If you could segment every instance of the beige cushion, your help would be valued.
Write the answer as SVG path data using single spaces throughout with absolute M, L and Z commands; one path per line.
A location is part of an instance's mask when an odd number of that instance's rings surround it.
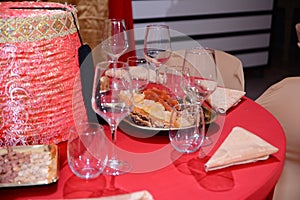
M 244 75 L 242 62 L 235 56 L 232 55 L 220 50 L 215 50 L 215 57 L 217 65 L 223 81 L 225 87 L 228 88 L 237 90 L 244 91 Z
M 283 173 L 277 185 L 275 190 L 274 199 L 298 199 L 300 196 L 299 184 L 300 176 L 300 122 L 299 118 L 300 108 L 299 104 L 300 102 L 300 77 L 290 77 L 284 79 L 268 88 L 256 101 L 258 103 L 264 107 L 274 115 L 278 120 L 282 126 L 286 134 L 287 144 L 286 159 L 284 168 Z

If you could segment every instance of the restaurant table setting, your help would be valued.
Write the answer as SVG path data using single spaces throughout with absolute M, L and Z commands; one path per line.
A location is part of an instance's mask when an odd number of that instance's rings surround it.
M 215 142 L 211 146 L 204 147 L 194 153 L 188 154 L 181 154 L 168 146 L 169 140 L 167 135 L 161 133 L 145 138 L 134 138 L 120 130 L 118 134 L 118 143 L 119 147 L 135 153 L 134 157 L 138 157 L 139 160 L 132 160 L 128 159 L 134 168 L 132 172 L 115 177 L 115 185 L 126 189 L 128 193 L 147 189 L 154 199 L 179 199 L 188 196 L 195 199 L 204 195 L 208 198 L 219 199 L 229 198 L 238 199 L 263 199 L 268 196 L 274 187 L 281 173 L 283 167 L 285 150 L 285 137 L 280 125 L 273 116 L 250 99 L 243 97 L 238 105 L 227 113 L 224 126 L 220 128 L 217 124 L 223 124 L 219 117 L 208 129 L 210 136 Z M 59 178 L 56 182 L 42 187 L 36 186 L 15 188 L 2 188 L 1 193 L 5 195 L 2 197 L 24 199 L 45 198 L 49 199 L 58 198 L 75 198 L 98 197 L 103 196 L 102 192 L 109 184 L 110 177 L 105 175 L 100 175 L 98 178 L 87 181 L 81 180 L 72 173 L 67 163 L 66 154 L 66 143 L 62 143 L 58 145 L 60 154 L 60 165 Z M 232 166 L 221 169 L 206 172 L 205 165 L 208 161 L 223 143 L 229 133 L 236 127 L 242 127 L 278 148 L 277 152 L 272 154 L 267 160 Z M 140 165 L 146 172 L 135 172 L 134 169 Z M 108 132 L 108 127 L 104 126 L 104 130 Z M 83 187 L 87 184 L 91 184 L 91 186 Z M 22 195 L 16 193 L 21 191 Z M 92 191 L 90 188 L 96 188 Z M 194 196 L 190 196 L 192 192 Z M 155 152 L 151 154 L 148 152 Z
M 85 79 L 92 87 L 87 97 L 81 89 L 86 88 L 80 80 L 83 76 L 77 51 L 68 49 L 77 60 L 66 58 L 69 70 L 68 77 L 61 67 L 56 67 L 47 75 L 47 59 L 37 52 L 32 52 L 37 60 L 32 65 L 42 63 L 44 67 L 40 75 L 27 74 L 17 70 L 21 61 L 9 63 L 0 60 L 10 71 L 0 68 L 0 82 L 13 83 L 10 87 L 0 88 L 2 112 L 0 128 L 1 133 L 0 162 L 0 186 L 1 198 L 8 199 L 89 199 L 108 200 L 175 199 L 265 199 L 270 198 L 283 167 L 285 155 L 285 137 L 282 128 L 276 119 L 263 108 L 245 96 L 246 92 L 228 88 L 218 82 L 219 78 L 218 68 L 214 56 L 214 49 L 199 47 L 183 50 L 183 62 L 175 66 L 167 65 L 172 57 L 171 35 L 168 25 L 154 24 L 148 25 L 145 29 L 143 56 L 137 55 L 129 57 L 124 61 L 119 60 L 129 47 L 125 23 L 122 19 L 109 19 L 105 25 L 107 40 L 99 45 L 109 60 L 95 64 L 93 81 Z M 74 7 L 53 3 L 47 4 L 37 3 L 4 4 L 6 8 L 22 6 L 16 13 L 23 17 L 21 9 L 26 6 L 47 8 L 63 6 L 63 11 L 42 11 L 36 7 L 38 19 L 31 20 L 32 16 L 25 16 L 23 26 L 28 28 L 22 32 L 22 37 L 33 36 L 28 31 L 38 31 L 38 27 L 49 28 L 44 19 L 53 20 L 52 29 L 61 34 L 52 36 L 65 38 L 62 31 L 71 34 L 72 41 L 79 47 L 81 43 L 74 23 L 75 15 L 63 12 Z M 49 88 L 40 94 L 32 92 L 23 81 L 28 80 L 29 86 L 40 87 L 33 82 L 44 76 Z M 12 53 L 11 48 L 6 50 L 9 36 L 5 40 L 1 39 L 0 44 L 4 53 Z M 26 17 L 38 25 L 36 29 L 27 21 Z M 64 78 L 73 83 L 73 88 L 69 88 L 70 83 L 63 83 Z M 63 18 L 56 19 L 48 15 L 57 14 Z M 6 34 L 9 27 L 0 24 L 0 30 L 6 29 Z M 51 95 L 57 95 L 61 101 L 54 99 Z M 25 103 L 26 107 L 21 110 L 20 103 Z M 24 41 L 19 40 L 17 44 L 21 46 Z M 25 45 L 32 45 L 30 39 Z M 57 75 L 63 75 L 57 82 Z M 18 56 L 12 58 L 8 56 L 13 62 Z M 35 80 L 29 76 L 38 76 Z M 3 113 L 10 113 L 8 118 Z M 39 14 L 47 15 L 42 18 Z M 9 112 L 8 107 L 14 111 Z M 15 51 L 15 55 L 21 52 Z M 5 92 L 9 92 L 8 98 Z

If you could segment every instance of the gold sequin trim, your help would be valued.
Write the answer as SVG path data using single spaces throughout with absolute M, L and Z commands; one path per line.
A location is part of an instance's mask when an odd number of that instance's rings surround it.
M 19 17 L 6 19 L 0 19 L 0 43 L 4 43 L 27 42 L 27 41 L 32 42 L 47 39 L 51 39 L 64 36 L 75 33 L 77 31 L 74 23 L 72 14 L 69 12 L 58 13 L 58 15 L 56 11 L 56 14 L 52 15 L 34 16 L 23 18 Z M 75 17 L 76 13 L 73 12 Z

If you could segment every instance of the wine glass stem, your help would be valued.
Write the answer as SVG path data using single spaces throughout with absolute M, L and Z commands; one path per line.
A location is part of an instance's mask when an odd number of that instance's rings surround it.
M 116 137 L 117 129 L 117 124 L 113 124 L 111 125 L 111 129 L 112 143 L 113 143 L 111 152 L 111 156 L 110 160 L 114 160 L 117 159 L 116 151 L 115 148 L 117 136 Z
M 156 82 L 157 84 L 161 84 L 161 81 L 159 75 L 159 69 L 161 65 L 159 64 L 155 64 L 155 66 L 154 64 L 155 68 L 154 71 L 155 69 Z
M 112 61 L 117 62 L 119 58 L 119 56 L 112 56 Z
M 159 84 L 160 83 L 159 76 L 159 69 L 157 66 L 155 69 L 156 83 Z
M 203 136 L 206 137 L 205 122 L 205 118 L 203 109 L 202 109 L 201 105 L 198 106 L 200 106 L 199 110 L 200 108 L 199 112 L 201 116 L 200 118 L 202 126 L 204 127 L 201 129 L 202 133 Z
M 110 180 L 108 189 L 114 191 L 112 190 L 116 190 L 115 183 L 115 177 L 117 176 L 111 176 L 111 179 Z

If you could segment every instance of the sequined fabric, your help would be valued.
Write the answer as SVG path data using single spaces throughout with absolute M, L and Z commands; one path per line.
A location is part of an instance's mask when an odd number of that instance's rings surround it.
M 72 13 L 76 16 L 76 10 L 71 7 L 63 6 L 53 3 L 49 3 L 27 2 L 12 3 L 6 2 L 0 3 L 0 36 L 0 43 L 9 42 L 22 42 L 31 41 L 33 42 L 39 40 L 56 38 L 65 36 L 71 34 L 76 33 L 76 28 L 73 22 L 73 18 L 71 12 L 68 12 L 57 9 L 58 10 L 48 9 L 34 9 L 36 10 L 28 9 L 16 9 L 26 7 L 33 8 L 48 8 L 60 8 L 67 9 L 74 12 Z
M 67 7 L 63 4 L 39 2 L 2 2 L 0 5 L 0 146 L 15 145 L 58 143 L 67 140 L 69 127 L 74 124 L 72 103 L 74 82 L 79 70 L 78 55 L 77 51 L 80 43 L 70 12 L 59 10 L 42 10 L 8 9 L 11 7 L 24 7 L 28 6 L 47 7 L 64 7 L 76 13 L 74 7 Z M 80 91 L 80 87 L 74 90 Z
M 80 29 L 80 33 L 84 43 L 88 44 L 93 50 L 93 54 L 94 64 L 108 59 L 99 47 L 99 45 L 102 41 L 106 39 L 103 34 L 104 23 L 105 19 L 109 19 L 109 0 L 66 0 L 62 1 L 76 6 L 79 25 Z M 47 2 L 53 1 L 58 2 L 63 2 L 60 0 L 41 0 Z

